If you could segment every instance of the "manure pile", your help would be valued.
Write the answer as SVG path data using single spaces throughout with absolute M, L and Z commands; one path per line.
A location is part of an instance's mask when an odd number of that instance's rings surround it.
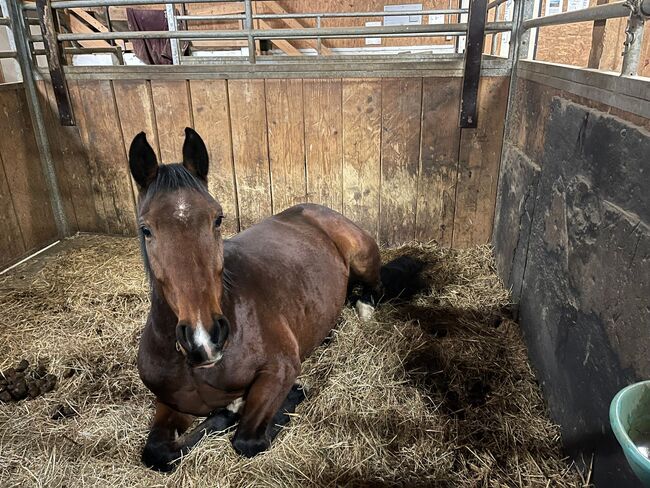
M 330 342 L 316 350 L 304 365 L 302 377 L 309 394 L 269 452 L 252 459 L 239 458 L 230 447 L 230 434 L 205 438 L 171 476 L 152 472 L 140 465 L 139 456 L 153 412 L 152 397 L 138 378 L 135 362 L 138 340 L 148 307 L 148 292 L 136 239 L 79 235 L 54 248 L 55 252 L 22 265 L 0 278 L 0 306 L 4 322 L 0 329 L 0 371 L 12 370 L 14 386 L 18 366 L 33 386 L 21 399 L 0 395 L 0 486 L 112 486 L 191 486 L 196 487 L 417 486 L 468 487 L 527 486 L 584 486 L 580 474 L 562 458 L 558 428 L 549 421 L 541 394 L 532 374 L 517 324 L 510 319 L 509 296 L 495 273 L 489 246 L 459 251 L 417 244 L 383 252 L 385 260 L 404 253 L 426 260 L 424 276 L 429 288 L 406 303 L 383 304 L 372 322 L 361 323 L 352 308 L 346 307 Z

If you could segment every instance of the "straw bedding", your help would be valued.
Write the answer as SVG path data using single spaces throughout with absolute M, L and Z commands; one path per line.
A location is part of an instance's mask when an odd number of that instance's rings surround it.
M 372 322 L 361 323 L 351 308 L 346 307 L 331 341 L 315 351 L 303 368 L 302 380 L 308 388 L 308 397 L 268 452 L 250 460 L 238 457 L 231 448 L 229 434 L 205 438 L 171 475 L 156 474 L 140 465 L 139 456 L 153 412 L 152 397 L 139 380 L 135 364 L 138 339 L 148 307 L 147 287 L 135 239 L 82 236 L 66 242 L 58 252 L 17 268 L 0 279 L 0 306 L 4 322 L 0 329 L 0 370 L 5 371 L 26 358 L 32 368 L 58 377 L 53 390 L 16 402 L 0 402 L 0 486 L 234 486 L 267 487 L 314 486 L 583 486 L 580 474 L 561 457 L 558 429 L 549 421 L 516 324 L 509 317 L 509 296 L 494 272 L 490 249 L 485 246 L 457 252 L 430 245 L 413 245 L 385 252 L 385 258 L 405 253 L 425 259 L 428 290 L 407 303 L 382 305 Z

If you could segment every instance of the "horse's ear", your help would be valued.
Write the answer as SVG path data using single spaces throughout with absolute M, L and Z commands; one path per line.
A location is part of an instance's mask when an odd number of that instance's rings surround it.
M 145 133 L 143 131 L 134 137 L 129 150 L 129 164 L 131 173 L 140 190 L 145 190 L 156 177 L 158 172 L 158 162 L 154 151 L 148 142 Z
M 197 132 L 187 126 L 185 129 L 185 140 L 183 146 L 183 164 L 186 169 L 195 176 L 207 183 L 207 177 L 209 166 L 209 161 L 208 152 L 204 142 Z

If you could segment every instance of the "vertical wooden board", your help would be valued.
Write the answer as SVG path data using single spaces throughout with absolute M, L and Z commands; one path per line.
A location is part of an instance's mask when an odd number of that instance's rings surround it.
M 21 86 L 15 90 L 0 90 L 0 135 L 0 151 L 4 164 L 5 175 L 25 245 L 27 251 L 46 245 L 59 236 L 54 217 L 49 192 L 43 171 L 26 100 L 24 91 Z
M 277 212 L 299 203 L 306 202 L 305 150 L 304 138 L 303 96 L 302 79 L 273 80 L 266 80 L 266 104 L 268 127 L 269 155 L 273 196 L 273 211 Z
M 379 204 L 381 169 L 380 158 L 381 151 L 382 97 L 381 80 L 358 79 L 343 80 L 343 106 L 342 110 L 343 142 L 343 213 L 357 224 L 376 238 L 378 234 L 379 222 Z
M 158 142 L 157 131 L 152 99 L 150 93 L 149 82 L 141 80 L 115 80 L 113 83 L 116 103 L 120 121 L 120 125 L 127 154 L 131 142 L 136 135 L 141 132 L 145 132 L 149 142 L 154 149 L 160 160 L 160 150 Z
M 61 126 L 57 114 L 52 111 L 49 100 L 48 89 L 51 88 L 45 80 L 37 80 L 36 85 L 39 99 L 39 103 L 42 111 L 56 175 L 58 185 L 66 218 L 71 233 L 76 233 L 79 229 L 74 206 L 71 183 L 69 176 L 66 171 L 65 163 L 66 157 L 64 153 L 65 145 L 65 141 L 61 133 Z
M 481 79 L 479 90 L 479 120 L 477 129 L 463 129 L 461 133 L 458 180 L 456 195 L 456 205 L 453 234 L 453 248 L 463 248 L 488 242 L 491 234 L 496 196 L 496 191 L 508 94 L 508 77 L 486 77 Z
M 160 162 L 160 151 L 158 140 L 152 100 L 150 94 L 149 82 L 141 80 L 114 80 L 113 86 L 121 131 L 127 157 L 131 142 L 138 133 L 145 132 L 149 143 L 154 149 Z M 131 178 L 131 184 L 135 195 L 139 192 L 135 181 Z
M 155 117 L 157 127 L 161 161 L 163 163 L 177 163 L 181 161 L 182 147 L 184 139 L 184 129 L 193 125 L 191 119 L 191 110 L 189 101 L 187 81 L 183 80 L 176 81 L 164 80 L 152 80 L 151 85 Z
M 11 195 L 7 179 L 5 175 L 4 164 L 0 153 L 0 206 L 3 210 L 0 213 L 0 270 L 24 254 L 26 250 Z
M 58 111 L 51 83 L 47 82 L 45 86 L 47 97 L 49 122 L 46 122 L 53 138 L 57 139 L 57 152 L 54 156 L 59 185 L 67 185 L 73 208 L 78 230 L 84 232 L 96 231 L 99 220 L 99 216 L 94 205 L 93 186 L 89 158 L 81 137 L 78 126 L 67 127 L 60 124 L 58 116 Z
M 415 228 L 417 197 L 417 185 L 419 166 L 422 84 L 422 78 L 412 78 L 392 79 L 384 78 L 382 82 L 382 133 L 381 156 L 382 173 L 381 180 L 379 241 L 385 245 L 396 245 L 412 240 L 415 236 Z
M 423 78 L 422 129 L 415 238 L 421 241 L 435 240 L 441 246 L 451 246 L 456 182 L 457 178 L 460 129 L 457 122 L 459 117 L 459 102 L 461 90 L 462 78 Z
M 338 211 L 342 211 L 342 85 L 341 79 L 332 79 L 310 80 L 305 79 L 303 83 L 303 91 L 305 111 L 305 141 L 307 185 L 307 199 L 311 202 L 322 204 Z
M 239 210 L 240 228 L 244 229 L 258 222 L 272 213 L 266 122 L 264 80 L 229 80 L 228 85 L 234 162 Z
M 223 80 L 192 80 L 190 84 L 193 115 L 195 130 L 200 134 L 207 146 L 210 158 L 210 167 L 208 177 L 208 183 L 211 194 L 220 202 L 224 213 L 223 230 L 224 234 L 233 234 L 239 231 L 237 200 L 235 186 L 235 178 L 232 154 L 232 144 L 230 132 L 230 122 L 228 112 L 228 103 L 227 82 Z
M 78 81 L 70 87 L 75 114 L 82 138 L 88 153 L 95 206 L 99 219 L 96 230 L 112 234 L 133 235 L 136 229 L 134 198 L 125 150 L 111 82 L 107 81 Z

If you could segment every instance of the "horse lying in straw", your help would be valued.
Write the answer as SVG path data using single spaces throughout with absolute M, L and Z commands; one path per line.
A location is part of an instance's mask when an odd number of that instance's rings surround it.
M 294 206 L 224 241 L 221 235 L 222 207 L 206 188 L 209 165 L 207 148 L 197 132 L 186 128 L 182 164 L 160 165 L 143 132 L 135 137 L 129 151 L 130 170 L 139 188 L 138 220 L 144 260 L 151 284 L 151 308 L 139 347 L 138 370 L 145 385 L 155 394 L 157 402 L 155 415 L 141 459 L 149 467 L 164 471 L 172 469 L 176 460 L 191 449 L 206 433 L 224 431 L 239 423 L 231 443 L 238 454 L 251 457 L 269 448 L 272 439 L 306 395 L 296 382 L 303 361 L 315 347 L 321 344 L 335 325 L 351 284 L 362 284 L 366 296 L 356 306 L 366 315 L 379 297 L 398 294 L 419 271 L 419 263 L 403 259 L 384 269 L 383 280 L 378 247 L 373 238 L 339 213 L 313 203 Z M 207 417 L 194 431 L 185 433 L 196 417 Z

